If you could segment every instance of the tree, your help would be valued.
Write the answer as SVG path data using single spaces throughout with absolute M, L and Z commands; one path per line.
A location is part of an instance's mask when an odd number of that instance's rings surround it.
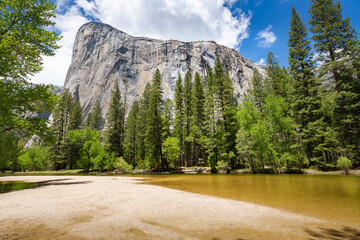
M 251 87 L 249 91 L 249 98 L 255 105 L 260 111 L 263 111 L 264 101 L 264 83 L 262 75 L 260 73 L 257 68 L 255 68 L 253 76 L 251 83 Z
M 107 127 L 106 131 L 107 141 L 107 150 L 111 153 L 115 153 L 115 156 L 118 157 L 123 155 L 123 143 L 122 139 L 123 135 L 123 112 L 124 114 L 123 108 L 123 104 L 121 101 L 121 96 L 118 79 L 114 83 L 112 92 L 111 93 L 111 97 L 109 109 L 107 113 Z
M 311 16 L 309 21 L 315 48 L 318 56 L 317 61 L 323 63 L 319 65 L 319 74 L 328 85 L 336 91 L 335 100 L 334 118 L 340 144 L 344 150 L 342 154 L 355 157 L 360 160 L 360 129 L 359 125 L 360 117 L 360 105 L 358 104 L 360 100 L 360 78 L 359 71 L 360 45 L 356 32 L 350 23 L 350 18 L 343 18 L 341 4 L 339 1 L 327 0 L 311 0 L 312 3 L 309 12 Z
M 184 153 L 183 155 L 184 149 L 184 116 L 184 89 L 181 76 L 179 73 L 176 83 L 174 91 L 175 92 L 174 97 L 175 120 L 175 131 L 174 129 L 175 134 L 179 139 L 179 151 L 180 149 L 179 158 L 179 165 L 182 166 L 184 165 Z
M 157 68 L 153 76 L 150 96 L 148 109 L 147 114 L 147 123 L 145 135 L 146 163 L 149 168 L 158 168 L 164 169 L 166 164 L 163 157 L 162 152 L 162 135 L 161 137 L 162 124 L 161 117 L 162 113 L 161 104 L 163 100 L 162 99 L 161 74 Z
M 17 0 L 3 0 L 0 5 L 0 10 L 1 14 L 0 23 L 0 77 L 2 81 L 7 79 L 15 81 L 26 80 L 28 75 L 32 75 L 38 72 L 42 69 L 42 56 L 49 56 L 54 55 L 55 51 L 59 46 L 55 43 L 60 39 L 55 31 L 48 30 L 56 23 L 52 21 L 55 17 L 55 3 L 45 0 L 31 0 L 27 1 Z
M 72 97 L 68 89 L 65 88 L 61 93 L 58 101 L 54 109 L 52 114 L 53 118 L 52 125 L 52 129 L 55 139 L 55 143 L 52 149 L 52 154 L 51 154 L 53 162 L 53 167 L 57 170 L 65 168 L 71 152 L 69 145 L 67 141 L 67 136 L 69 124 L 70 117 L 72 110 L 73 106 L 73 102 Z
M 102 116 L 102 111 L 100 103 L 98 102 L 95 106 L 95 107 L 90 117 L 90 127 L 96 129 L 100 131 L 102 128 L 104 124 L 104 120 Z
M 138 159 L 137 166 L 140 168 L 145 168 L 145 137 L 147 126 L 147 113 L 149 106 L 151 91 L 151 86 L 149 82 L 145 87 L 144 91 L 140 100 L 139 108 L 139 112 L 136 125 L 137 127 L 137 136 L 136 141 L 137 149 L 136 158 Z
M 185 75 L 184 82 L 184 92 L 183 97 L 184 95 L 184 125 L 185 129 L 184 130 L 185 150 L 185 158 L 186 164 L 188 167 L 192 165 L 191 161 L 192 151 L 192 139 L 190 135 L 191 126 L 192 106 L 192 79 L 191 75 L 189 71 L 187 71 Z
M 49 153 L 50 147 L 48 147 L 34 146 L 34 147 L 24 150 L 20 153 L 19 160 L 21 167 L 23 170 L 34 171 L 40 171 L 48 169 L 49 162 L 48 161 L 49 157 Z
M 173 104 L 171 100 L 171 99 L 167 98 L 163 106 L 162 125 L 163 126 L 162 133 L 162 138 L 165 139 L 169 137 L 171 137 L 172 133 L 173 125 Z
M 100 141 L 100 135 L 98 130 L 89 128 L 84 129 L 76 130 L 69 131 L 68 135 L 69 143 L 73 145 L 80 145 L 79 155 L 80 154 L 79 166 L 84 169 L 88 171 L 93 167 L 102 170 L 106 167 L 107 163 L 107 156 L 105 151 Z
M 169 165 L 171 167 L 178 167 L 178 165 L 179 153 L 180 148 L 179 147 L 179 139 L 176 137 L 167 137 L 163 144 L 164 146 L 163 151 L 164 155 L 167 160 L 167 165 Z
M 69 121 L 68 129 L 71 130 L 81 129 L 82 127 L 83 119 L 82 108 L 79 100 L 77 99 L 75 99 L 73 103 L 72 109 L 70 114 Z
M 125 131 L 124 148 L 124 153 L 125 159 L 127 163 L 132 164 L 132 167 L 135 169 L 138 158 L 137 154 L 138 150 L 138 145 L 137 147 L 138 141 L 137 142 L 138 134 L 137 119 L 139 116 L 139 105 L 137 101 L 135 101 L 132 106 L 128 117 L 126 123 Z
M 205 118 L 204 114 L 205 96 L 204 87 L 200 76 L 198 72 L 196 72 L 193 86 L 192 91 L 192 109 L 193 107 L 192 117 L 191 136 L 194 142 L 194 153 L 193 153 L 195 161 L 193 164 L 198 165 L 200 156 L 203 160 L 205 157 L 205 152 L 204 154 L 203 144 L 201 140 L 203 136 L 203 129 L 202 127 L 204 123 Z
M 289 67 L 293 80 L 292 84 L 291 101 L 292 116 L 299 127 L 299 131 L 301 142 L 304 146 L 305 152 L 308 159 L 323 157 L 322 151 L 315 151 L 322 142 L 324 136 L 320 133 L 324 126 L 323 117 L 321 113 L 321 107 L 322 103 L 321 96 L 321 90 L 319 82 L 315 75 L 315 67 L 311 51 L 310 40 L 307 36 L 308 32 L 307 28 L 294 8 L 292 8 L 292 16 L 290 22 L 289 38 L 288 42 L 289 50 Z

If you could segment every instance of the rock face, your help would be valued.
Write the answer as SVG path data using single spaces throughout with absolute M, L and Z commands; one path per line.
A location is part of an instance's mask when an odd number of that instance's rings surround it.
M 101 103 L 104 116 L 108 109 L 112 86 L 115 80 L 119 78 L 120 88 L 123 94 L 125 87 L 124 82 L 128 81 L 127 108 L 131 106 L 134 101 L 140 98 L 147 83 L 151 82 L 152 76 L 158 67 L 162 75 L 164 99 L 173 97 L 174 88 L 179 72 L 183 78 L 188 69 L 193 77 L 197 70 L 204 79 L 209 68 L 214 66 L 217 55 L 228 70 L 233 82 L 236 96 L 240 102 L 249 85 L 256 67 L 263 73 L 262 68 L 248 59 L 244 59 L 238 51 L 211 41 L 183 42 L 172 40 L 159 40 L 141 37 L 133 37 L 106 24 L 94 22 L 90 22 L 82 26 L 77 33 L 73 50 L 72 61 L 68 71 L 64 86 L 80 99 L 85 115 L 94 108 L 97 102 Z

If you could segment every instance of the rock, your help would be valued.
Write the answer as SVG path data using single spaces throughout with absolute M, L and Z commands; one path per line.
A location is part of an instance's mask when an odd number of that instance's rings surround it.
M 242 56 L 237 50 L 223 46 L 211 41 L 182 42 L 174 40 L 159 40 L 148 38 L 131 36 L 106 24 L 95 22 L 91 22 L 82 26 L 77 33 L 73 50 L 72 61 L 68 71 L 64 86 L 80 100 L 85 115 L 95 107 L 96 103 L 100 102 L 104 116 L 107 112 L 111 95 L 111 90 L 115 79 L 119 79 L 121 89 L 123 94 L 125 88 L 124 81 L 128 82 L 127 109 L 129 109 L 135 100 L 139 100 L 147 83 L 151 81 L 154 72 L 158 68 L 162 75 L 164 99 L 173 97 L 175 85 L 179 72 L 183 78 L 188 69 L 193 76 L 197 70 L 205 80 L 208 69 L 214 66 L 217 55 L 229 71 L 238 101 L 242 101 L 243 96 L 252 78 L 254 69 L 258 68 L 260 72 L 264 72 L 263 68 Z

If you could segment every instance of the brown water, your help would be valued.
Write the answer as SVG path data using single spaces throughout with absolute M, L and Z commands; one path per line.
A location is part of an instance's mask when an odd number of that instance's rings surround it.
M 157 185 L 180 190 L 231 199 L 244 201 L 277 208 L 318 218 L 337 222 L 341 224 L 350 224 L 360 228 L 360 176 L 352 176 L 302 175 L 154 175 L 148 178 L 145 182 L 149 184 Z

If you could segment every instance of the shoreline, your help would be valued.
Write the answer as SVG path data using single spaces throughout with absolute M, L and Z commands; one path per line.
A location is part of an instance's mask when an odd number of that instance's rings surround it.
M 139 177 L 95 176 L 71 176 L 17 176 L 3 177 L 4 180 L 34 182 L 47 181 L 48 185 L 0 194 L 0 239 L 49 239 L 85 239 L 242 239 L 299 239 L 310 238 L 316 235 L 330 237 L 331 232 L 337 231 L 348 237 L 360 232 L 351 226 L 345 226 L 335 223 L 260 205 L 187 192 L 146 184 L 139 184 Z

